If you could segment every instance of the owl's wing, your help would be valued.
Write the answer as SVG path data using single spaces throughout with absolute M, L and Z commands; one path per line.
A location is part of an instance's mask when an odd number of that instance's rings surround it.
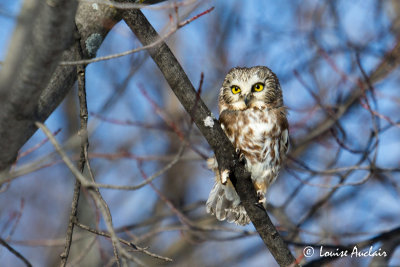
M 236 111 L 229 110 L 225 110 L 220 113 L 219 120 L 221 124 L 221 126 L 223 130 L 229 139 L 232 144 L 236 143 L 235 142 L 235 133 L 239 130 L 236 128 L 238 112 Z
M 287 112 L 286 107 L 281 107 L 277 113 L 276 114 L 278 118 L 278 124 L 280 128 L 280 142 L 282 147 L 283 145 L 283 151 L 286 155 L 288 153 L 290 146 L 289 132 L 288 130 L 289 126 L 288 122 L 287 117 L 286 118 Z
M 281 145 L 283 145 L 284 151 L 286 155 L 289 152 L 290 148 L 290 141 L 289 136 L 288 129 L 284 129 L 281 134 Z

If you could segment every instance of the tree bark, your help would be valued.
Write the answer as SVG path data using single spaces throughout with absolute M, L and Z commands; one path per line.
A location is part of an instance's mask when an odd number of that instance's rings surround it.
M 198 95 L 186 74 L 173 54 L 163 41 L 147 50 L 163 74 L 169 85 L 186 110 L 191 116 L 193 120 L 215 153 L 219 166 L 221 170 L 230 170 L 230 177 L 254 226 L 273 256 L 280 266 L 297 266 L 295 259 L 280 235 L 274 226 L 265 210 L 256 206 L 257 200 L 256 193 L 251 181 L 250 174 L 246 171 L 243 163 L 239 161 L 233 146 L 223 131 L 218 121 L 212 114 Z M 160 37 L 148 21 L 140 10 L 130 10 L 122 11 L 123 19 L 138 38 L 143 45 L 149 45 L 156 42 Z M 204 122 L 207 117 L 212 117 L 214 123 L 212 126 Z
M 26 142 L 28 138 L 25 134 L 27 129 L 26 124 L 30 121 L 29 131 L 33 128 L 32 123 L 37 118 L 37 105 L 41 92 L 46 86 L 61 57 L 61 53 L 73 42 L 73 23 L 77 6 L 77 1 L 61 0 L 59 1 L 36 1 L 30 5 L 26 4 L 18 22 L 18 26 L 10 45 L 12 49 L 6 59 L 0 77 L 0 152 L 0 170 L 7 168 L 15 159 L 20 145 Z M 19 35 L 25 34 L 24 38 Z M 29 13 L 33 11 L 35 15 Z
M 45 121 L 61 102 L 76 81 L 76 66 L 57 66 L 60 61 L 69 61 L 79 59 L 79 54 L 73 42 L 78 42 L 78 38 L 74 38 L 73 32 L 74 28 L 78 29 L 83 50 L 90 57 L 95 56 L 97 50 L 109 31 L 119 20 L 117 11 L 113 8 L 103 5 L 99 5 L 95 8 L 89 3 L 80 3 L 77 13 L 76 8 L 77 2 L 72 0 L 58 1 L 52 6 L 48 5 L 48 1 L 41 1 L 34 6 L 29 0 L 24 6 L 15 32 L 13 36 L 8 54 L 0 74 L 0 171 L 7 170 L 11 164 L 15 161 L 18 151 L 37 129 L 34 125 L 34 121 Z M 13 48 L 21 43 L 26 47 L 30 42 L 33 44 L 22 50 Z M 76 27 L 74 25 L 75 11 L 76 13 Z M 32 34 L 28 33 L 34 24 Z M 39 15 L 33 11 L 40 9 Z M 32 36 L 36 37 L 31 41 L 30 40 Z M 30 16 L 32 11 L 35 16 Z

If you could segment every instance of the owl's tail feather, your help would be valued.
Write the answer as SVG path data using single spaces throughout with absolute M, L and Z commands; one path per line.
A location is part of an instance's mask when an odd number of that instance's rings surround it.
M 216 181 L 212 190 L 211 191 L 208 199 L 206 205 L 207 212 L 216 216 L 217 219 L 221 221 L 226 220 L 231 223 L 234 222 L 239 225 L 247 225 L 250 221 L 250 220 L 244 208 L 240 203 L 240 199 L 232 185 L 229 182 L 226 186 Z

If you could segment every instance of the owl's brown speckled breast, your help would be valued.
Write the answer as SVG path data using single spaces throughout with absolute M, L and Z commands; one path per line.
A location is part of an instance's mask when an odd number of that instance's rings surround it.
M 279 171 L 279 167 L 285 155 L 285 149 L 282 144 L 281 135 L 287 125 L 286 118 L 279 109 L 270 110 L 248 109 L 243 111 L 223 111 L 220 116 L 220 120 L 224 130 L 230 140 L 236 149 L 239 149 L 241 153 L 245 156 L 247 168 L 252 174 L 252 177 L 263 177 L 268 176 L 275 177 Z M 283 122 L 279 120 L 284 120 Z

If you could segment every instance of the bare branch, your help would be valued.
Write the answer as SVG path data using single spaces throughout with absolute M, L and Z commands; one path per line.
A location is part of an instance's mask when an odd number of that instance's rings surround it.
M 359 99 L 363 96 L 363 91 L 357 89 L 361 84 L 356 84 L 350 91 L 352 92 L 347 97 L 339 108 L 335 115 L 323 119 L 314 126 L 312 131 L 308 133 L 305 137 L 299 140 L 296 140 L 296 146 L 292 153 L 293 156 L 297 156 L 301 154 L 308 145 L 319 136 L 327 132 L 335 125 L 337 121 L 347 113 L 352 106 L 356 104 Z M 369 82 L 372 84 L 376 83 L 388 76 L 400 63 L 400 41 L 398 41 L 391 51 L 388 52 L 381 62 L 377 67 L 369 76 Z
M 88 192 L 93 199 L 100 210 L 103 216 L 106 225 L 109 232 L 111 236 L 111 240 L 113 245 L 115 257 L 116 263 L 117 261 L 117 266 L 120 266 L 119 257 L 119 252 L 124 256 L 123 263 L 125 263 L 125 258 L 128 258 L 134 261 L 135 259 L 130 256 L 121 246 L 118 241 L 115 231 L 113 227 L 112 218 L 110 211 L 107 204 L 102 197 L 98 189 L 88 186 L 88 180 L 74 165 L 65 152 L 46 126 L 39 122 L 35 122 L 35 125 L 43 131 L 50 140 L 53 145 L 56 149 L 67 166 L 78 181 L 84 186 L 88 189 Z M 65 254 L 61 256 L 66 256 Z M 123 264 L 124 266 L 127 264 Z
M 30 137 L 24 134 L 15 134 L 27 132 L 26 121 L 35 121 L 37 114 L 37 105 L 42 91 L 48 83 L 53 72 L 56 68 L 62 52 L 69 47 L 73 38 L 73 22 L 77 6 L 77 1 L 62 0 L 60 1 L 35 1 L 35 9 L 39 11 L 28 15 L 23 11 L 19 21 L 19 26 L 10 45 L 10 47 L 23 45 L 25 49 L 17 50 L 11 50 L 6 59 L 0 75 L 0 134 L 2 137 L 0 141 L 0 170 L 5 170 L 16 158 L 20 146 Z M 20 41 L 20 33 L 33 26 L 32 33 L 24 37 L 33 38 Z M 20 58 L 22 53 L 23 58 Z
M 168 262 L 172 262 L 173 260 L 170 258 L 158 255 L 154 253 L 148 251 L 147 249 L 139 247 L 131 242 L 125 240 L 121 238 L 117 239 L 122 243 L 134 249 L 135 250 L 142 252 L 147 255 L 155 258 L 163 260 Z M 103 231 L 100 231 L 89 227 L 78 222 L 75 222 L 76 225 L 81 228 L 97 235 L 106 237 L 110 238 L 110 234 Z
M 142 1 L 139 4 L 137 3 L 141 1 L 136 1 L 136 3 L 126 2 L 128 3 L 122 3 L 114 1 L 104 0 L 79 0 L 82 2 L 95 3 L 105 5 L 111 5 L 119 9 L 145 9 L 154 10 L 167 9 L 185 6 L 193 4 L 199 0 L 188 0 L 180 2 L 168 2 L 165 0 L 150 0 Z M 167 2 L 167 3 L 160 5 L 153 5 L 156 4 L 160 3 L 163 2 Z
M 269 218 L 265 210 L 261 209 L 254 205 L 257 201 L 255 190 L 251 182 L 249 173 L 246 172 L 243 164 L 239 162 L 233 146 L 227 138 L 218 122 L 205 105 L 203 101 L 199 99 L 193 86 L 179 63 L 166 44 L 163 42 L 147 50 L 163 74 L 169 85 L 206 139 L 214 151 L 219 165 L 223 169 L 231 170 L 231 179 L 251 220 L 259 234 L 280 266 L 297 265 L 295 259 Z M 156 42 L 159 38 L 158 34 L 147 20 L 140 10 L 130 10 L 121 12 L 125 21 L 144 46 Z M 204 120 L 209 117 L 215 122 L 213 126 L 205 125 Z
M 51 6 L 42 11 L 57 20 L 61 20 L 60 27 L 71 26 L 71 32 L 68 36 L 65 32 L 61 39 L 58 35 L 64 32 L 55 27 L 55 22 L 48 23 L 44 22 L 47 30 L 42 30 L 43 40 L 48 35 L 53 34 L 50 42 L 39 43 L 39 50 L 50 51 L 45 55 L 39 53 L 31 59 L 26 56 L 22 57 L 27 60 L 17 60 L 13 57 L 24 55 L 28 52 L 24 49 L 16 51 L 10 49 L 6 61 L 3 66 L 0 77 L 0 104 L 0 133 L 5 137 L 0 140 L 0 147 L 2 152 L 0 156 L 0 171 L 5 170 L 13 163 L 21 146 L 30 138 L 37 129 L 34 125 L 35 120 L 45 121 L 61 102 L 76 81 L 76 66 L 57 66 L 58 60 L 67 61 L 79 59 L 79 52 L 76 45 L 68 46 L 73 39 L 72 35 L 74 14 L 73 9 L 75 1 L 66 1 L 69 8 L 59 6 L 54 14 Z M 97 50 L 107 34 L 119 19 L 114 9 L 108 6 L 101 6 L 98 10 L 94 10 L 89 3 L 81 3 L 75 17 L 84 53 L 90 57 L 95 56 Z M 24 64 L 26 71 L 32 71 L 32 75 L 38 71 L 42 80 L 35 78 L 33 83 L 26 86 L 22 85 L 28 81 L 17 77 L 22 77 L 24 68 L 20 66 L 15 67 L 7 63 L 14 60 L 20 64 Z M 6 74 L 12 76 L 14 86 L 20 86 L 20 92 L 6 86 Z M 32 21 L 27 21 L 29 16 L 20 21 L 16 29 L 33 25 Z M 14 48 L 14 42 L 20 43 L 17 29 L 10 46 Z M 27 13 L 35 14 L 35 17 L 45 21 L 46 16 L 39 15 L 28 10 Z M 48 61 L 32 63 L 35 59 L 44 61 L 45 57 Z M 26 46 L 32 41 L 24 41 L 22 45 Z M 9 73 L 6 68 L 14 68 Z M 52 65 L 51 69 L 49 65 L 43 66 L 44 63 Z M 68 48 L 64 53 L 60 54 L 65 48 Z M 8 96 L 11 91 L 13 99 Z M 68 20 L 64 17 L 69 14 Z M 40 1 L 43 5 L 46 1 Z M 23 11 L 21 18 L 25 16 Z M 62 12 L 61 16 L 56 12 Z M 35 40 L 41 40 L 38 36 Z M 55 42 L 61 42 L 58 46 Z M 75 44 L 80 42 L 76 39 Z M 35 54 L 33 50 L 28 51 Z
M 87 150 L 89 144 L 87 132 L 87 124 L 88 116 L 86 94 L 86 81 L 85 83 L 86 75 L 86 65 L 81 65 L 77 67 L 78 87 L 78 94 L 80 106 L 80 118 L 81 118 L 79 135 L 81 139 L 81 146 L 80 159 L 78 162 L 78 167 L 81 173 L 83 173 L 86 160 Z M 65 267 L 67 262 L 71 246 L 74 227 L 74 220 L 76 219 L 78 207 L 78 200 L 79 202 L 81 184 L 79 180 L 75 180 L 74 190 L 69 219 L 68 225 L 66 233 L 66 241 L 64 250 L 60 256 L 61 259 L 60 266 Z M 83 51 L 78 43 L 78 50 L 81 58 L 83 58 Z
M 59 64 L 62 66 L 67 66 L 83 64 L 88 64 L 101 61 L 109 60 L 139 52 L 145 50 L 147 50 L 160 44 L 165 41 L 171 36 L 179 29 L 184 26 L 188 24 L 199 17 L 204 15 L 212 11 L 215 8 L 210 8 L 204 12 L 192 18 L 176 24 L 164 35 L 154 42 L 135 49 L 119 53 L 106 56 L 94 58 L 95 59 L 85 59 L 74 61 L 64 61 Z
M 32 265 L 25 257 L 9 245 L 6 241 L 1 238 L 0 239 L 0 245 L 4 246 L 7 249 L 13 254 L 24 262 L 26 266 L 31 267 Z

